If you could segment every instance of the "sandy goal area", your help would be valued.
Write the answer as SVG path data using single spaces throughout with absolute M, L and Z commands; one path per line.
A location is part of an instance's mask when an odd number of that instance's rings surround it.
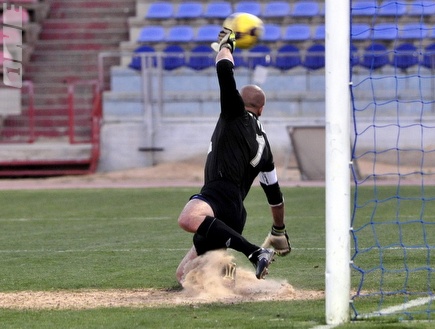
M 295 290 L 287 281 L 267 278 L 259 281 L 255 276 L 253 268 L 237 268 L 235 281 L 230 284 L 223 278 L 221 270 L 226 263 L 233 261 L 233 256 L 224 251 L 214 251 L 196 259 L 189 265 L 191 269 L 186 276 L 183 287 L 168 289 L 146 289 L 148 288 L 129 290 L 125 289 L 101 290 L 49 291 L 31 291 L 9 292 L 0 293 L 0 308 L 15 309 L 86 309 L 120 307 L 132 307 L 139 308 L 181 305 L 194 305 L 218 302 L 231 304 L 245 302 L 265 301 L 304 300 L 321 299 L 325 294 L 321 291 Z

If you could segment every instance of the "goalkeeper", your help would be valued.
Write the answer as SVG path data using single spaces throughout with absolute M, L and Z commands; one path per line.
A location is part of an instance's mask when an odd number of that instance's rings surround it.
M 258 119 L 262 114 L 265 103 L 265 93 L 256 85 L 247 85 L 238 92 L 234 76 L 234 63 L 232 53 L 237 45 L 232 30 L 225 29 L 219 33 L 219 43 L 212 43 L 212 48 L 217 51 L 216 64 L 217 75 L 220 88 L 220 97 L 221 113 L 211 139 L 205 166 L 204 177 L 205 181 L 200 193 L 192 196 L 182 211 L 178 219 L 179 226 L 186 231 L 193 233 L 193 246 L 183 259 L 177 269 L 177 280 L 182 284 L 185 274 L 185 265 L 196 257 L 212 250 L 230 248 L 245 254 L 254 266 L 257 278 L 262 279 L 268 272 L 268 267 L 275 253 L 279 255 L 287 255 L 291 250 L 284 222 L 284 202 L 277 177 L 272 154 L 267 137 Z M 272 219 L 272 229 L 261 247 L 249 242 L 241 235 L 245 224 L 247 214 L 243 202 L 254 180 L 257 176 L 264 191 L 271 209 Z

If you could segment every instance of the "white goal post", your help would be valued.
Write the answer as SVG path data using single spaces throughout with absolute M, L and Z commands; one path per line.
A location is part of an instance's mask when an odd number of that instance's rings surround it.
M 326 245 L 325 296 L 325 315 L 327 324 L 335 325 L 348 322 L 350 318 L 349 306 L 350 296 L 350 168 L 350 87 L 350 1 L 343 1 L 325 0 L 325 96 L 325 197 Z

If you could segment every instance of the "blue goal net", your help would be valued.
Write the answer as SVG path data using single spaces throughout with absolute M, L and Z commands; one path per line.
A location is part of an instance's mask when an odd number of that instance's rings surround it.
M 412 319 L 431 319 L 434 310 L 435 266 L 435 1 L 413 0 L 382 1 L 372 0 L 358 1 L 352 0 L 351 5 L 351 85 L 353 129 L 352 159 L 354 164 L 353 171 L 353 195 L 351 224 L 352 248 L 351 252 L 352 272 L 351 310 L 355 319 L 372 316 L 389 315 Z

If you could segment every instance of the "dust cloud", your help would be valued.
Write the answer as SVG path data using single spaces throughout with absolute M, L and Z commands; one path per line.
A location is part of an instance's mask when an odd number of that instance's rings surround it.
M 229 280 L 223 278 L 223 272 L 226 264 L 234 262 L 234 256 L 223 250 L 218 251 L 213 251 L 195 259 L 186 265 L 185 270 L 187 273 L 183 282 L 183 294 L 192 299 L 197 299 L 206 302 L 229 300 L 257 300 L 290 299 L 295 296 L 295 291 L 293 287 L 284 280 L 271 279 L 267 277 L 263 280 L 258 280 L 255 275 L 255 271 L 253 267 L 247 268 L 236 266 L 235 282 L 229 282 Z M 269 266 L 273 271 L 273 263 Z

